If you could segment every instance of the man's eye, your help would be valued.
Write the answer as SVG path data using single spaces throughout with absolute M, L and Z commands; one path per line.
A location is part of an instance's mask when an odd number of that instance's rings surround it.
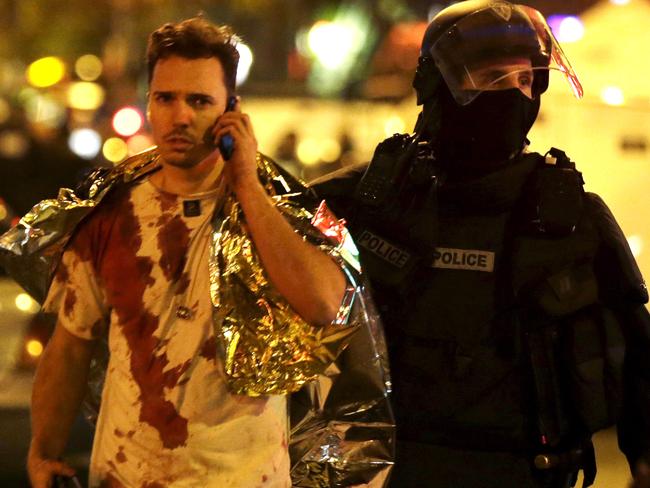
M 169 94 L 158 94 L 157 96 L 156 94 L 155 100 L 159 102 L 164 103 L 168 102 L 172 100 L 172 96 Z
M 210 99 L 201 97 L 193 97 L 188 100 L 188 103 L 192 106 L 196 108 L 204 108 L 212 104 Z
M 526 87 L 531 85 L 533 80 L 532 76 L 529 75 L 519 76 L 519 82 L 520 86 L 526 86 Z

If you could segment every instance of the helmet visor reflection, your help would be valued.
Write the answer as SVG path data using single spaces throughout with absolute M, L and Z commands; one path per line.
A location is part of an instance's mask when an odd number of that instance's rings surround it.
M 453 96 L 460 105 L 467 105 L 483 91 L 505 89 L 517 87 L 530 96 L 535 97 L 544 92 L 548 84 L 548 70 L 553 69 L 562 72 L 575 96 L 581 99 L 583 92 L 581 84 L 544 18 L 536 9 L 506 3 L 496 2 L 488 8 L 482 9 L 464 17 L 445 31 L 431 48 L 430 53 Z

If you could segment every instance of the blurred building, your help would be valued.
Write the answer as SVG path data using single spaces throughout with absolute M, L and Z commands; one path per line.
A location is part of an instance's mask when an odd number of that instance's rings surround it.
M 543 96 L 540 118 L 530 135 L 533 149 L 544 152 L 552 145 L 565 150 L 584 175 L 586 189 L 600 194 L 611 208 L 628 239 L 646 278 L 650 280 L 650 221 L 647 216 L 650 205 L 650 66 L 647 61 L 650 51 L 650 0 L 602 1 L 580 15 L 582 33 L 572 42 L 563 42 L 564 50 L 576 71 L 584 87 L 584 100 L 574 100 L 560 75 L 553 75 L 548 93 Z

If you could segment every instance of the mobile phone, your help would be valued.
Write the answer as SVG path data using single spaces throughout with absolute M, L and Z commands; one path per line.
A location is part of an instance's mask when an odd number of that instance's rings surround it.
M 229 160 L 233 154 L 234 148 L 234 141 L 233 137 L 229 134 L 224 134 L 218 142 L 218 146 L 221 154 L 224 160 Z M 229 96 L 225 112 L 234 110 L 237 100 L 236 96 Z

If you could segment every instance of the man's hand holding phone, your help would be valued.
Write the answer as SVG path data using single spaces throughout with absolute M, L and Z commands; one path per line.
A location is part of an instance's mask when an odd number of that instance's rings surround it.
M 259 185 L 256 160 L 257 144 L 252 124 L 248 115 L 241 112 L 239 98 L 232 97 L 234 101 L 232 110 L 225 111 L 218 119 L 212 131 L 212 136 L 218 147 L 225 162 L 224 167 L 224 173 L 232 189 L 239 195 L 241 191 L 253 185 Z M 229 160 L 226 156 L 230 152 L 229 147 L 233 147 Z
M 224 134 L 218 141 L 218 147 L 222 156 L 225 161 L 230 160 L 231 157 L 234 150 L 234 141 L 233 137 L 229 134 Z M 228 100 L 225 112 L 233 111 L 237 104 L 238 100 L 236 96 L 231 95 Z

